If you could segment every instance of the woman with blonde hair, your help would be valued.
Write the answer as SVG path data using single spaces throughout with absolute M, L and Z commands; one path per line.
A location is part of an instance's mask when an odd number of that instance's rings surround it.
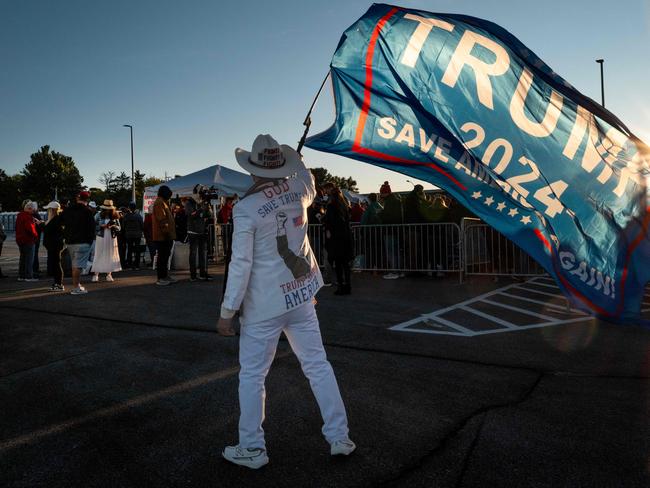
M 103 205 L 100 206 L 100 211 L 98 219 L 98 228 L 95 249 L 95 255 L 91 269 L 93 274 L 92 281 L 95 282 L 99 281 L 99 273 L 106 273 L 106 281 L 113 282 L 112 272 L 121 271 L 120 259 L 117 239 L 117 235 L 120 231 L 119 215 L 118 214 L 112 200 L 105 200 Z
M 64 291 L 63 278 L 63 272 L 61 264 L 61 258 L 64 247 L 63 224 L 60 216 L 61 210 L 61 205 L 55 201 L 51 201 L 45 208 L 47 211 L 47 219 L 43 231 L 43 244 L 47 251 L 47 266 L 48 274 L 54 277 L 54 282 L 49 291 Z

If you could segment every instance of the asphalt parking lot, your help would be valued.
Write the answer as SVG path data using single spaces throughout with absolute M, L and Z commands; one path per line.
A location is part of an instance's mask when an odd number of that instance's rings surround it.
M 320 434 L 320 417 L 309 387 L 286 342 L 282 342 L 267 382 L 267 419 L 265 425 L 270 464 L 257 473 L 228 464 L 219 457 L 222 446 L 237 442 L 237 339 L 219 337 L 214 333 L 221 282 L 220 268 L 211 269 L 216 281 L 190 283 L 181 272 L 178 285 L 156 288 L 151 270 L 118 273 L 114 283 L 88 283 L 89 295 L 81 296 L 48 292 L 49 281 L 25 284 L 11 279 L 0 281 L 0 485 L 8 487 L 291 486 L 497 487 L 501 486 L 650 487 L 650 330 L 603 323 L 567 309 L 544 278 L 531 283 L 472 276 L 462 285 L 454 275 L 443 278 L 416 275 L 393 281 L 382 280 L 380 274 L 353 274 L 353 295 L 340 298 L 327 288 L 318 295 L 322 335 L 348 410 L 351 434 L 359 449 L 348 459 L 332 459 Z

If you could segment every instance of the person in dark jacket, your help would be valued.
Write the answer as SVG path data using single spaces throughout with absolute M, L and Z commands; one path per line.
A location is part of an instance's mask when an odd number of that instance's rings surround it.
M 383 224 L 390 226 L 385 228 L 384 240 L 387 266 L 394 271 L 389 272 L 382 277 L 385 279 L 396 279 L 404 276 L 399 271 L 402 266 L 402 244 L 399 229 L 396 224 L 403 225 L 404 219 L 402 202 L 399 196 L 392 193 L 390 186 L 386 181 L 380 190 L 380 195 L 383 205 L 383 209 L 379 215 Z
M 174 240 L 181 242 L 185 242 L 187 235 L 187 216 L 183 207 L 184 203 L 174 205 L 172 210 L 174 217 L 174 221 L 176 236 Z
M 207 205 L 198 204 L 194 199 L 191 198 L 186 202 L 185 209 L 187 216 L 187 233 L 189 244 L 190 281 L 195 281 L 199 279 L 212 282 L 212 278 L 208 275 L 206 254 L 208 222 L 212 217 L 212 213 Z M 197 278 L 197 256 L 198 258 L 199 275 Z
M 64 239 L 71 258 L 72 270 L 72 278 L 73 288 L 70 294 L 77 295 L 88 293 L 87 291 L 80 283 L 81 270 L 87 265 L 90 252 L 90 248 L 95 236 L 95 222 L 92 211 L 87 207 L 90 196 L 90 192 L 82 191 L 77 195 L 76 202 L 65 209 L 61 215 L 61 219 L 64 229 Z
M 7 237 L 4 227 L 3 223 L 1 221 L 0 223 L 0 255 L 1 257 L 3 244 Z M 7 277 L 8 276 L 3 274 L 1 268 L 0 269 L 0 279 L 7 278 Z M 0 212 L 2 212 L 2 204 L 0 204 Z
M 334 188 L 330 193 L 331 200 L 328 205 L 323 221 L 325 232 L 326 243 L 325 244 L 330 262 L 335 269 L 338 287 L 334 294 L 341 295 L 351 294 L 350 263 L 354 256 L 352 232 L 350 226 L 350 210 L 346 200 L 339 188 Z
M 52 201 L 44 208 L 48 211 L 47 219 L 43 229 L 43 244 L 47 251 L 47 266 L 48 274 L 53 275 L 54 282 L 49 291 L 64 291 L 63 278 L 63 271 L 61 263 L 61 258 L 64 247 L 63 227 L 60 214 L 61 212 L 61 206 L 57 201 Z
M 20 253 L 19 266 L 19 274 L 18 281 L 27 281 L 29 282 L 38 281 L 33 275 L 33 267 L 35 244 L 38 237 L 38 233 L 36 229 L 36 220 L 34 216 L 36 209 L 36 205 L 30 201 L 26 201 L 23 210 L 18 214 L 15 225 L 16 233 L 16 242 L 19 248 Z
M 123 217 L 122 222 L 122 229 L 126 242 L 127 249 L 126 254 L 126 263 L 125 267 L 138 270 L 140 266 L 140 242 L 143 235 L 144 225 L 143 218 L 137 210 L 135 202 L 130 202 L 128 210 Z

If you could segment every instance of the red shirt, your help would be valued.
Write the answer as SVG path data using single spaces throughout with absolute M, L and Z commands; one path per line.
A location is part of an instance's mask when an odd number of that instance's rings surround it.
M 350 218 L 351 222 L 360 222 L 364 211 L 363 207 L 359 204 L 357 203 L 352 205 L 350 210 L 351 216 Z
M 218 214 L 218 221 L 221 223 L 227 223 L 230 221 L 232 213 L 233 208 L 232 204 L 226 203 L 220 210 Z
M 33 214 L 23 210 L 18 215 L 16 221 L 16 242 L 20 245 L 31 245 L 35 244 L 38 238 L 38 233 L 36 229 L 35 220 Z

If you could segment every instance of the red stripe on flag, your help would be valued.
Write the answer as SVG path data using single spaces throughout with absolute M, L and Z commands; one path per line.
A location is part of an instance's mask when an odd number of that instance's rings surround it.
M 449 173 L 436 164 L 398 158 L 393 156 L 370 149 L 362 147 L 361 143 L 369 111 L 371 106 L 373 75 L 373 62 L 375 49 L 378 37 L 388 20 L 398 12 L 401 8 L 392 8 L 389 12 L 382 17 L 375 26 L 370 38 L 365 59 L 365 72 L 364 97 L 361 111 L 355 133 L 355 139 L 351 151 L 361 154 L 383 160 L 398 163 L 423 166 L 433 169 L 446 177 L 462 190 L 468 189 Z

